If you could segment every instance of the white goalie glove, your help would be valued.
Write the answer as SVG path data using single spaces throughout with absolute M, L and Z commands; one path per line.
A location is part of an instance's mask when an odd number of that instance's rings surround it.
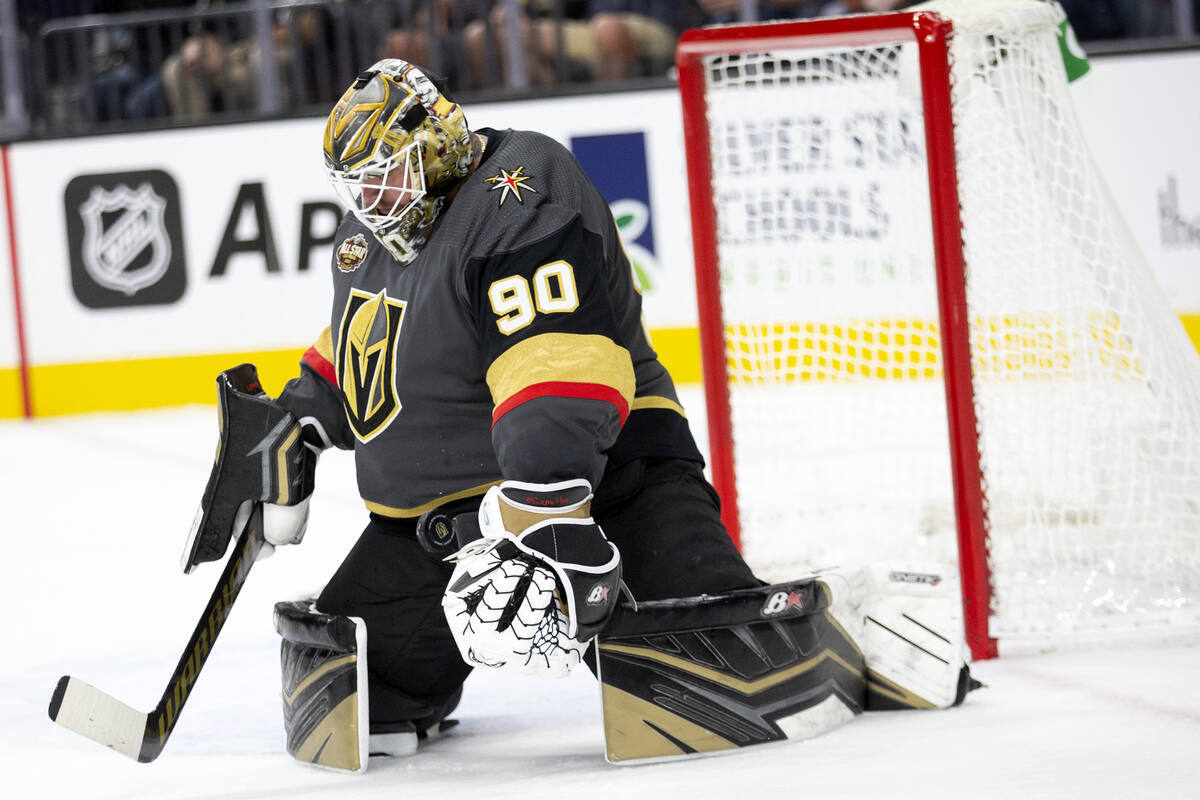
M 619 553 L 590 516 L 591 486 L 584 478 L 549 485 L 507 481 L 487 491 L 478 513 L 482 538 L 470 543 L 447 559 L 457 562 L 441 604 L 461 655 L 468 664 L 520 673 L 564 677 L 580 661 L 589 641 L 606 623 L 616 604 L 621 574 Z

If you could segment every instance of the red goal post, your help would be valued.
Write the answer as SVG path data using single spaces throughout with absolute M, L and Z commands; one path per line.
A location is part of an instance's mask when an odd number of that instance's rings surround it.
M 959 543 L 959 565 L 967 638 L 974 659 L 994 658 L 997 644 L 986 632 L 990 590 L 975 411 L 972 400 L 970 362 L 950 92 L 947 38 L 953 26 L 934 13 L 900 13 L 691 30 L 684 33 L 676 51 L 682 101 L 698 303 L 703 310 L 699 320 L 706 396 L 713 481 L 723 501 L 722 519 L 735 542 L 741 542 L 733 453 L 724 326 L 721 310 L 719 263 L 717 257 L 716 211 L 713 202 L 709 131 L 706 119 L 703 57 L 710 55 L 758 52 L 792 46 L 800 35 L 807 45 L 866 46 L 910 40 L 918 45 L 932 215 L 935 228 L 934 246 L 944 359 L 956 366 L 944 372 Z
M 769 579 L 788 579 L 811 569 L 873 559 L 958 562 L 967 640 L 975 658 L 1128 638 L 1173 639 L 1200 629 L 1200 362 L 1104 188 L 1075 119 L 1049 5 L 1021 0 L 939 0 L 910 12 L 709 28 L 685 32 L 677 49 L 713 482 L 723 500 L 723 519 L 754 569 Z

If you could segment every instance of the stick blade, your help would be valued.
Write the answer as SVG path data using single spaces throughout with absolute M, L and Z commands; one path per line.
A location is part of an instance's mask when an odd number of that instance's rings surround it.
M 135 709 L 88 684 L 70 676 L 63 676 L 58 682 L 48 709 L 50 719 L 68 729 L 138 761 L 146 729 L 148 715 Z

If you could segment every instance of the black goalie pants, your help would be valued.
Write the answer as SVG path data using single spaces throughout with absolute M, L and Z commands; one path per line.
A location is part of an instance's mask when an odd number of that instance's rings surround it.
M 394 520 L 372 515 L 370 523 L 320 595 L 316 606 L 322 611 L 363 618 L 367 626 L 370 716 L 372 729 L 381 730 L 397 722 L 413 721 L 420 730 L 441 720 L 457 704 L 463 682 L 472 669 L 462 661 L 442 611 L 441 599 L 453 567 L 423 550 L 416 540 L 413 520 Z M 759 585 L 720 523 L 717 495 L 695 463 L 676 459 L 642 459 L 606 473 L 593 502 L 593 516 L 622 554 L 624 579 L 636 599 L 643 601 L 691 596 Z

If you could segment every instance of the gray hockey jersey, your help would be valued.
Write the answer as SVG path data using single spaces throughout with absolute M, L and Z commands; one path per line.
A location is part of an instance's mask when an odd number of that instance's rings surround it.
M 585 476 L 596 487 L 605 469 L 648 455 L 700 460 L 669 375 L 648 343 L 641 317 L 641 299 L 608 206 L 568 151 L 552 139 L 533 132 L 480 129 L 487 141 L 482 161 L 441 214 L 426 246 L 408 266 L 399 265 L 349 213 L 336 232 L 332 263 L 333 301 L 329 326 L 301 361 L 301 376 L 290 381 L 278 401 L 298 416 L 318 419 L 336 446 L 354 450 L 359 491 L 370 511 L 390 517 L 413 517 L 448 501 L 479 494 L 502 479 L 549 482 Z

